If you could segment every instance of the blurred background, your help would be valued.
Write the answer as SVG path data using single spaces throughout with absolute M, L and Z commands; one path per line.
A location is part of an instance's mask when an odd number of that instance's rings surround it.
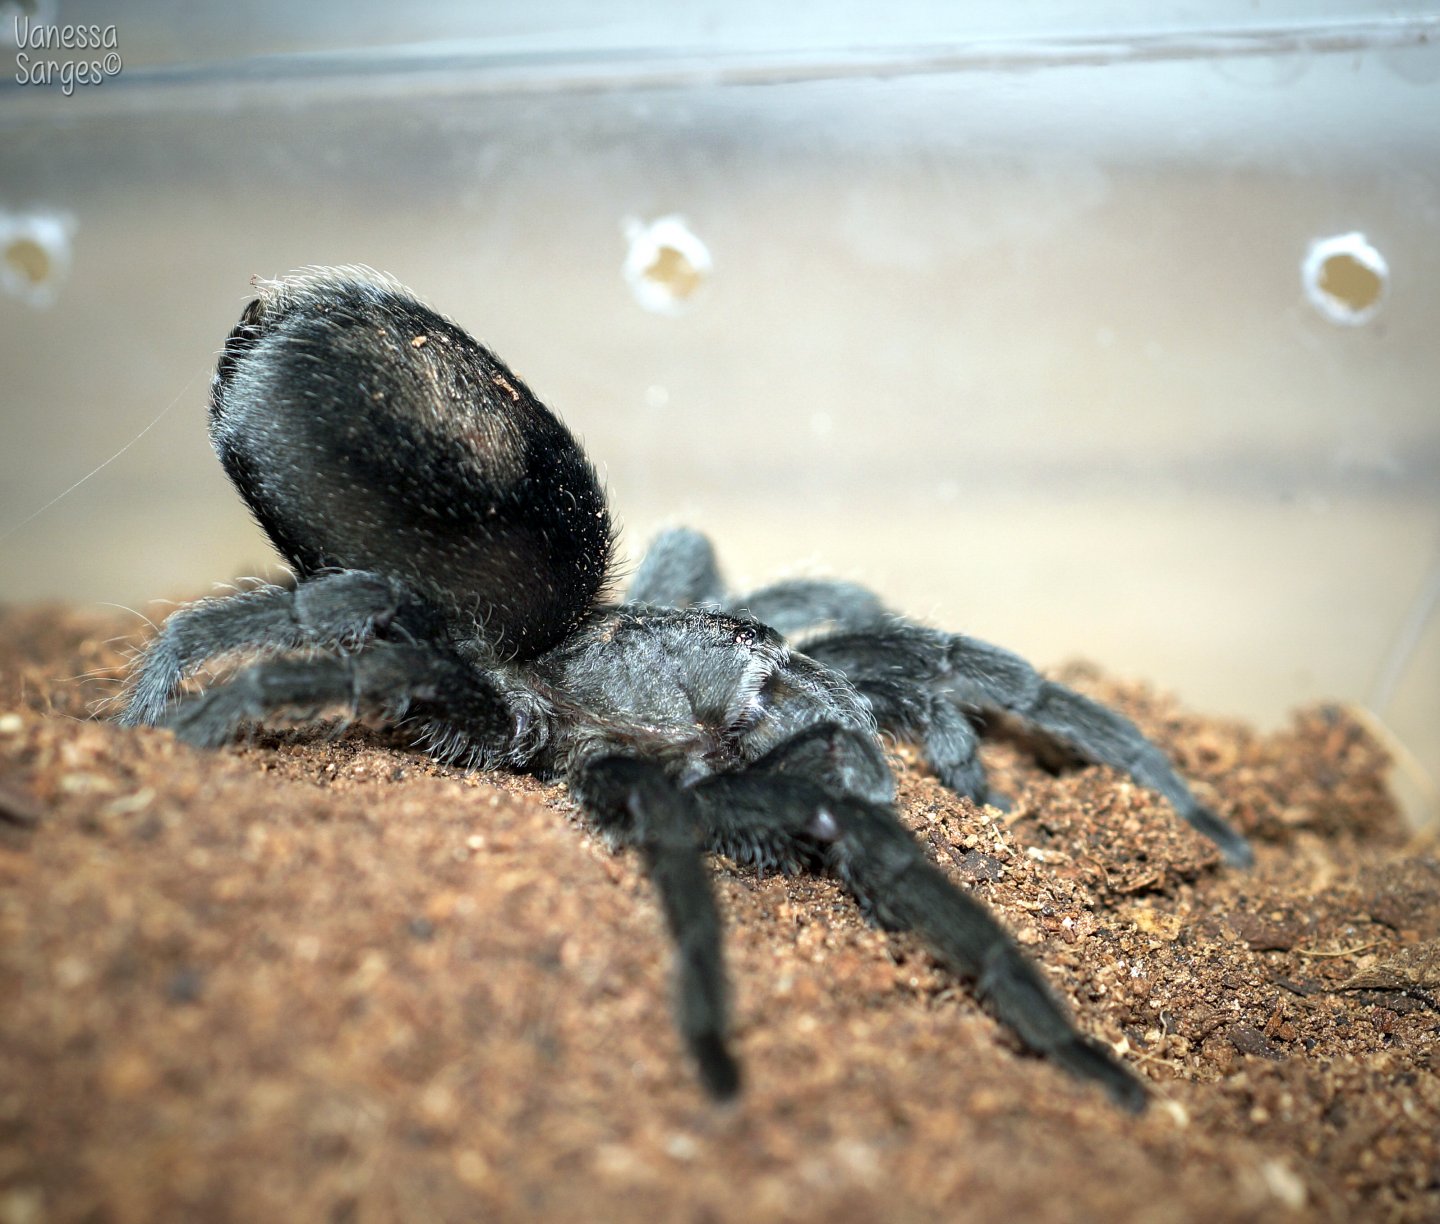
M 11 1 L 0 19 L 0 600 L 58 599 L 148 611 L 275 563 L 207 448 L 204 405 L 215 353 L 249 295 L 249 280 L 309 264 L 364 263 L 391 273 L 498 351 L 576 430 L 605 474 L 632 558 L 659 526 L 685 522 L 712 533 L 736 586 L 797 573 L 863 580 L 910 614 L 1010 646 L 1044 666 L 1079 657 L 1175 691 L 1195 708 L 1277 726 L 1293 705 L 1330 698 L 1367 707 L 1392 733 L 1413 814 L 1433 813 L 1440 751 L 1440 22 L 1433 5 L 1281 0 L 1132 4 L 762 3 L 758 0 L 291 5 Z M 99 49 L 35 45 L 64 26 L 98 27 Z

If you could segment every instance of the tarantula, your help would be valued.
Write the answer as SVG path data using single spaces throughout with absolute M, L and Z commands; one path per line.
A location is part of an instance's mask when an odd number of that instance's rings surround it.
M 209 396 L 209 434 L 227 474 L 297 578 L 293 587 L 267 586 L 187 605 L 170 616 L 133 671 L 122 722 L 166 726 L 194 745 L 221 745 L 251 722 L 342 707 L 413 731 L 427 753 L 468 768 L 517 770 L 564 781 L 587 819 L 615 845 L 639 849 L 677 949 L 677 1023 L 707 1091 L 717 1099 L 737 1093 L 741 1074 L 729 1048 L 721 926 L 704 859 L 710 850 L 762 869 L 831 871 L 883 927 L 914 930 L 948 969 L 970 980 L 1026 1045 L 1136 1110 L 1147 1100 L 1141 1082 L 1104 1046 L 1078 1032 L 1044 979 L 994 917 L 928 859 L 895 815 L 894 783 L 878 733 L 914 742 L 944 785 L 979 802 L 995 802 L 976 752 L 978 712 L 1004 710 L 1089 760 L 1115 765 L 1158 793 L 1238 865 L 1251 858 L 1245 839 L 1198 803 L 1161 751 L 1121 715 L 1041 676 L 1010 651 L 903 620 L 866 589 L 843 581 L 787 581 L 739 597 L 726 592 L 707 539 L 685 529 L 662 534 L 640 564 L 622 604 L 605 598 L 616 538 L 595 471 L 571 433 L 493 353 L 383 276 L 349 268 L 308 270 L 259 287 L 224 346 Z M 239 651 L 261 656 L 223 683 L 172 701 L 177 686 L 210 658 Z

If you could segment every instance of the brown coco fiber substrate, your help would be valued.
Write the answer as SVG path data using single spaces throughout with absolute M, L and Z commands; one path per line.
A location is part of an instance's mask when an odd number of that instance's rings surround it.
M 1153 1108 L 1137 1119 L 1017 1047 L 964 986 L 940 971 L 913 939 L 872 930 L 832 881 L 766 877 L 715 861 L 736 996 L 735 1042 L 748 1078 L 742 1102 L 722 1111 L 702 1099 L 669 1021 L 668 951 L 659 914 L 633 854 L 614 855 L 586 831 L 558 786 L 441 768 L 374 731 L 284 731 L 215 753 L 86 718 L 90 703 L 122 666 L 123 623 L 54 608 L 10 611 L 0 634 L 0 1221 L 333 1221 L 530 1219 L 1147 1221 L 1440 1220 L 1440 1013 L 1440 864 L 1405 831 L 1383 784 L 1384 752 L 1345 710 L 1313 708 L 1273 735 L 1192 714 L 1147 689 L 1071 668 L 1067 680 L 1123 709 L 1170 751 L 1204 796 L 1256 839 L 1257 869 L 1231 872 L 1153 796 L 1103 767 L 1046 772 L 1012 741 L 987 749 L 994 776 L 1019 802 L 1006 817 L 951 796 L 912 764 L 902 770 L 902 815 L 941 865 L 1003 915 L 1091 1031 L 1114 1043 L 1154 1090 Z

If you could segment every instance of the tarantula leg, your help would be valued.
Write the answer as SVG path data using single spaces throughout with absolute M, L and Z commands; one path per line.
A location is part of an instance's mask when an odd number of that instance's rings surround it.
M 723 597 L 723 585 L 718 572 L 713 546 L 702 533 L 688 528 L 674 528 L 662 532 L 652 543 L 644 555 L 626 592 L 626 601 L 685 609 L 697 605 L 718 605 Z
M 361 570 L 319 575 L 292 590 L 269 585 L 223 597 L 204 599 L 173 612 L 147 649 L 136 671 L 121 725 L 151 725 L 160 720 L 175 686 L 207 659 L 236 650 L 264 648 L 295 649 L 307 646 L 356 646 L 386 627 L 402 603 L 403 591 L 389 580 Z
M 1142 785 L 1163 794 L 1180 817 L 1216 844 L 1229 862 L 1242 867 L 1253 864 L 1253 853 L 1243 836 L 1198 801 L 1164 754 L 1128 718 L 1043 676 L 1018 655 L 975 639 L 898 622 L 876 630 L 835 635 L 807 644 L 807 653 L 819 663 L 842 671 L 863 694 L 906 685 L 915 686 L 964 710 L 989 708 L 1011 713 L 1079 753 L 1086 760 L 1121 768 Z M 882 728 L 903 733 L 912 728 L 887 726 L 883 701 L 875 712 Z
M 644 555 L 626 593 L 627 601 L 679 608 L 701 605 L 720 607 L 735 614 L 753 617 L 788 637 L 823 626 L 830 630 L 866 628 L 892 616 L 877 596 L 858 584 L 835 580 L 789 580 L 772 584 L 743 596 L 727 597 L 712 543 L 704 534 L 689 528 L 673 528 L 659 533 Z
M 948 701 L 936 700 L 932 705 L 923 739 L 927 756 L 942 783 L 959 794 L 969 796 L 976 802 L 1008 811 L 1013 804 L 1008 797 L 990 788 L 978 752 L 979 736 L 974 726 L 964 714 Z
M 740 1069 L 727 1049 L 728 991 L 724 968 L 720 921 L 698 837 L 693 795 L 666 777 L 659 765 L 629 757 L 610 755 L 581 766 L 571 781 L 572 792 L 596 827 L 617 844 L 638 847 L 657 892 L 676 950 L 676 1011 L 678 1028 L 691 1052 L 706 1090 L 717 1101 L 733 1097 L 740 1089 Z
M 778 745 L 750 766 L 750 772 L 799 776 L 838 793 L 860 797 L 874 803 L 889 803 L 895 798 L 895 780 L 882 749 L 874 736 L 834 722 L 825 722 L 810 726 Z
M 1255 855 L 1246 838 L 1215 813 L 1200 804 L 1159 747 L 1147 740 L 1128 718 L 1064 686 L 1043 680 L 1039 699 L 1021 712 L 1021 716 L 1048 734 L 1076 748 L 1089 759 L 1122 768 L 1139 783 L 1162 794 L 1185 821 L 1217 845 L 1228 862 L 1237 867 L 1253 867 Z
M 726 608 L 752 617 L 771 626 L 788 638 L 801 639 L 816 631 L 851 631 L 872 628 L 895 617 L 875 594 L 859 584 L 838 580 L 795 579 L 776 583 L 727 601 Z
M 351 655 L 262 661 L 245 668 L 230 679 L 176 705 L 159 723 L 197 746 L 217 746 L 233 739 L 240 726 L 286 712 L 314 712 L 336 705 L 377 712 L 389 720 L 412 719 L 440 727 L 472 748 L 498 750 L 509 744 L 518 733 L 517 720 L 498 689 L 488 678 L 459 660 L 425 645 L 375 642 Z
M 894 736 L 917 743 L 942 784 L 959 794 L 1006 811 L 1011 805 L 1010 799 L 990 788 L 978 752 L 979 736 L 973 724 L 952 702 L 906 679 L 894 680 L 880 668 L 875 674 L 857 670 L 851 681 L 869 703 L 878 726 Z
M 923 853 L 891 811 L 874 805 L 852 804 L 833 814 L 834 830 L 827 857 L 828 864 L 857 897 L 867 900 L 888 924 L 914 929 L 950 970 L 975 979 L 978 992 L 991 1001 L 1000 1017 L 1029 1047 L 1079 1077 L 1100 1083 L 1117 1103 L 1138 1113 L 1148 1100 L 1142 1083 L 1100 1044 L 1079 1032 L 1038 970 L 992 914 L 967 893 L 956 887 Z
M 827 866 L 884 927 L 914 930 L 952 973 L 975 980 L 978 992 L 990 1000 L 1000 1018 L 1032 1049 L 1078 1077 L 1099 1083 L 1123 1107 L 1137 1112 L 1146 1106 L 1146 1093 L 1140 1081 L 1102 1046 L 1079 1032 L 1039 972 L 993 915 L 934 866 L 888 806 L 834 794 L 797 774 L 782 760 L 775 769 L 766 757 L 752 770 L 708 778 L 694 787 L 711 846 L 740 860 L 794 871 L 805 866 Z

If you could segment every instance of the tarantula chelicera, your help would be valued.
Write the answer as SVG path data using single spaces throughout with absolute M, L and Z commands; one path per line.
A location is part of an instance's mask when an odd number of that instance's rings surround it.
M 341 707 L 411 729 L 429 754 L 470 768 L 519 770 L 564 781 L 586 817 L 615 844 L 639 849 L 677 950 L 677 1022 L 709 1094 L 733 1096 L 741 1078 L 727 1042 L 727 995 L 719 917 L 703 857 L 710 850 L 762 869 L 831 871 L 884 927 L 914 929 L 945 967 L 971 980 L 1026 1045 L 1138 1110 L 1147 1099 L 1140 1081 L 1102 1045 L 1078 1032 L 1044 979 L 994 917 L 928 859 L 898 819 L 881 733 L 913 742 L 948 788 L 993 803 L 977 753 L 976 713 L 1004 710 L 1087 759 L 1126 769 L 1241 865 L 1250 860 L 1245 840 L 1199 803 L 1158 749 L 1121 715 L 1037 674 L 1025 660 L 996 646 L 904 621 L 864 587 L 839 581 L 787 581 L 738 597 L 725 590 L 707 539 L 684 529 L 662 534 L 643 559 L 621 604 L 605 598 L 615 536 L 595 471 L 569 431 L 494 354 L 390 281 L 363 269 L 316 269 L 264 283 L 224 345 L 210 394 L 209 434 L 228 475 L 296 576 L 294 587 L 267 586 L 191 604 L 173 613 L 134 669 L 123 722 L 167 726 L 192 744 L 220 745 L 253 721 Z M 210 658 L 237 651 L 261 655 L 226 681 L 172 702 L 177 685 Z

